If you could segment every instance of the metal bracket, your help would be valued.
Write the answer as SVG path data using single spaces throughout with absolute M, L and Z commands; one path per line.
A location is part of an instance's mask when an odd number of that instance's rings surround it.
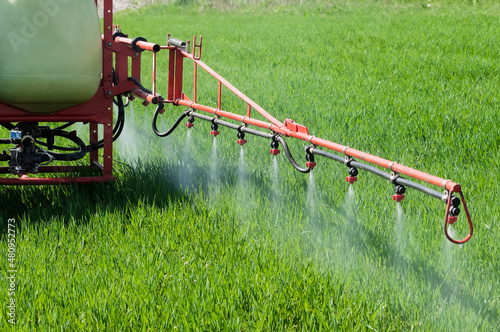
M 310 150 L 311 149 L 315 149 L 316 147 L 316 145 L 314 144 L 310 144 L 312 145 L 306 145 L 304 148 L 306 153 L 311 153 Z
M 390 175 L 390 180 L 393 184 L 397 184 L 394 182 L 400 177 L 401 177 L 399 173 L 394 171 L 392 171 Z
M 350 156 L 346 155 L 345 158 L 344 164 L 349 167 L 350 167 L 350 162 L 355 160 Z
M 193 59 L 195 60 L 199 60 L 201 59 L 202 43 L 202 35 L 200 35 L 200 40 L 199 44 L 196 44 L 196 35 L 194 35 L 193 38 L 193 45 L 192 49 Z M 198 55 L 196 55 L 196 49 L 198 49 Z
M 450 194 L 449 190 L 445 190 L 443 195 L 441 199 L 443 202 L 447 203 L 449 198 L 450 198 Z

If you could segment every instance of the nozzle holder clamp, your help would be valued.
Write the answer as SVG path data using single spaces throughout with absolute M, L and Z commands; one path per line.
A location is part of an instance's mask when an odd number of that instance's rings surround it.
M 397 172 L 393 171 L 392 171 L 390 175 L 390 180 L 393 184 L 397 185 L 396 180 L 402 176 Z

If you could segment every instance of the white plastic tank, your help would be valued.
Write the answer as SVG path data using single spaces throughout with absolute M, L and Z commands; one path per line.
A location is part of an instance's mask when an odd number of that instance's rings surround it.
M 101 31 L 96 6 L 94 0 L 0 0 L 0 102 L 12 105 L 31 112 L 50 113 L 85 102 L 92 98 L 98 89 L 102 70 L 102 50 Z

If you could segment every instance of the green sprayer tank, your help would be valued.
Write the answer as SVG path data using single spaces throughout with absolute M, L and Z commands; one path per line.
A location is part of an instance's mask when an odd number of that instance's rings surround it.
M 0 102 L 18 107 L 31 112 L 50 113 L 86 102 L 93 97 L 98 88 L 101 77 L 102 65 L 102 46 L 100 24 L 94 0 L 0 0 Z

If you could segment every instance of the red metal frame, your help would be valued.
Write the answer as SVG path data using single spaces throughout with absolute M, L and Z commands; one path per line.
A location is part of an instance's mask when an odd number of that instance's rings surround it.
M 103 135 L 104 146 L 100 157 L 97 150 L 89 153 L 89 163 L 88 167 L 74 166 L 40 166 L 38 174 L 51 173 L 75 173 L 75 177 L 30 177 L 23 175 L 16 178 L 10 177 L 0 177 L 0 185 L 36 185 L 40 184 L 51 185 L 77 183 L 89 183 L 115 181 L 112 167 L 113 157 L 112 145 L 113 129 L 113 97 L 121 93 L 127 92 L 136 88 L 135 84 L 126 80 L 129 76 L 128 57 L 132 59 L 132 76 L 140 80 L 140 64 L 141 54 L 125 44 L 113 42 L 113 0 L 103 0 L 103 20 L 104 26 L 102 38 L 103 61 L 102 70 L 103 75 L 98 89 L 94 96 L 88 102 L 50 114 L 32 113 L 0 102 L 0 122 L 89 122 L 89 144 L 99 141 L 99 124 L 103 127 Z M 97 176 L 81 176 L 80 171 L 90 168 L 96 170 L 100 170 L 101 174 Z M 113 67 L 119 79 L 118 84 L 113 85 Z M 10 174 L 8 167 L 0 167 L 0 174 Z M 150 45 L 141 44 L 142 48 Z M 113 64 L 113 54 L 116 58 Z M 127 37 L 121 42 L 126 42 Z M 96 0 L 96 9 L 98 5 Z

